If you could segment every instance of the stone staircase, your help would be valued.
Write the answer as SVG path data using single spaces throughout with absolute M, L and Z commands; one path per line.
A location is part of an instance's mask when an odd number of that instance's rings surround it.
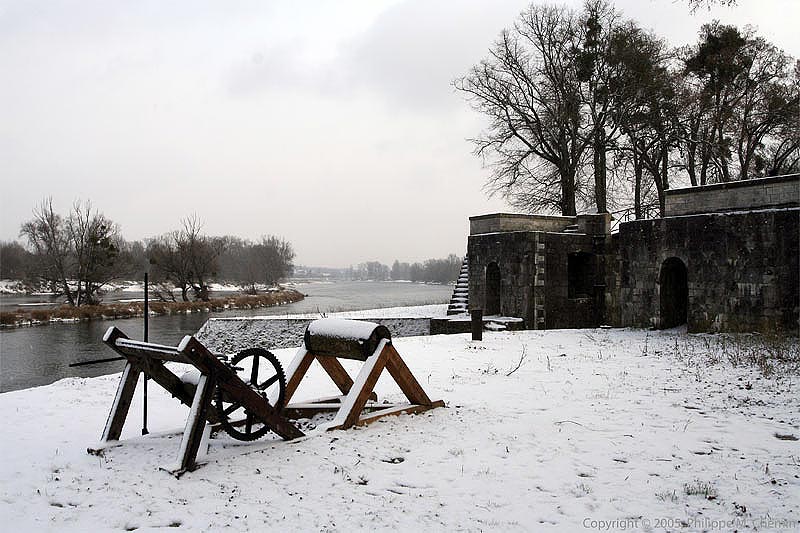
M 447 315 L 453 315 L 469 313 L 468 264 L 468 260 L 466 255 L 463 260 L 460 272 L 457 280 L 454 289 L 447 311 Z

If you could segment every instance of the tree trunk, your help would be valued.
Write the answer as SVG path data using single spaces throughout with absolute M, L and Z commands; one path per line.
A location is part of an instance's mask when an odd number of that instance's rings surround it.
M 636 155 L 636 151 L 634 148 L 633 158 L 635 182 L 634 199 L 634 215 L 636 220 L 642 219 L 641 193 L 642 177 L 642 166 L 640 158 Z
M 76 303 L 72 293 L 68 285 L 67 279 L 62 277 L 61 283 L 69 304 L 74 307 Z
M 687 170 L 689 175 L 691 186 L 697 186 L 698 184 L 696 172 L 696 164 L 697 142 L 699 131 L 699 120 L 697 123 L 692 125 L 691 128 L 690 138 L 687 142 Z
M 605 130 L 599 127 L 594 134 L 594 167 L 595 189 L 595 200 L 598 213 L 607 213 L 607 179 L 606 156 L 606 147 Z
M 575 171 L 572 169 L 561 170 L 561 211 L 563 216 L 576 216 L 575 180 Z

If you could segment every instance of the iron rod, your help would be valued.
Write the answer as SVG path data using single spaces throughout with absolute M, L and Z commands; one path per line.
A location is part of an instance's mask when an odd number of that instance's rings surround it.
M 148 274 L 146 271 L 144 274 L 144 329 L 143 338 L 144 342 L 148 342 L 149 338 L 149 297 Z M 143 420 L 142 435 L 147 435 L 149 432 L 147 428 L 148 405 L 147 396 L 148 375 L 145 371 L 143 374 Z

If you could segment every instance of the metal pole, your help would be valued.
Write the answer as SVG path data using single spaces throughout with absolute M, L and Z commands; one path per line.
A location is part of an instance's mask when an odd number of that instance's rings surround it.
M 149 298 L 148 289 L 148 274 L 146 271 L 144 274 L 144 329 L 143 340 L 148 343 L 149 331 L 149 305 L 148 296 Z M 147 409 L 148 405 L 147 396 L 147 391 L 148 377 L 145 371 L 144 375 L 143 386 L 143 420 L 142 435 L 147 435 L 149 432 L 147 428 Z

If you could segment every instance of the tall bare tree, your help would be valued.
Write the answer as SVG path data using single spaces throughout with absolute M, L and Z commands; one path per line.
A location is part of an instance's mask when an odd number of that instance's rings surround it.
M 487 57 L 463 77 L 454 82 L 455 87 L 464 93 L 474 108 L 490 119 L 488 130 L 480 137 L 474 140 L 477 154 L 488 160 L 492 172 L 489 189 L 511 198 L 524 199 L 529 209 L 557 210 L 566 215 L 575 215 L 579 172 L 590 141 L 590 123 L 581 111 L 581 98 L 575 50 L 580 48 L 581 27 L 579 18 L 574 12 L 563 7 L 532 5 L 517 20 L 512 29 L 503 31 Z
M 103 285 L 121 277 L 125 272 L 125 267 L 119 260 L 119 248 L 121 239 L 118 228 L 111 220 L 92 208 L 91 202 L 76 201 L 68 217 L 64 218 L 53 210 L 52 199 L 46 199 L 34 211 L 34 218 L 22 225 L 20 234 L 25 237 L 36 255 L 40 258 L 39 277 L 48 284 L 54 293 L 64 295 L 70 305 L 95 304 L 99 302 L 99 292 Z
M 20 236 L 26 238 L 33 251 L 40 259 L 38 277 L 49 285 L 50 290 L 56 294 L 62 294 L 66 297 L 69 304 L 75 305 L 76 301 L 68 283 L 70 264 L 69 244 L 65 228 L 65 223 L 63 217 L 54 211 L 52 198 L 46 198 L 33 210 L 33 219 L 23 224 L 20 231 Z

